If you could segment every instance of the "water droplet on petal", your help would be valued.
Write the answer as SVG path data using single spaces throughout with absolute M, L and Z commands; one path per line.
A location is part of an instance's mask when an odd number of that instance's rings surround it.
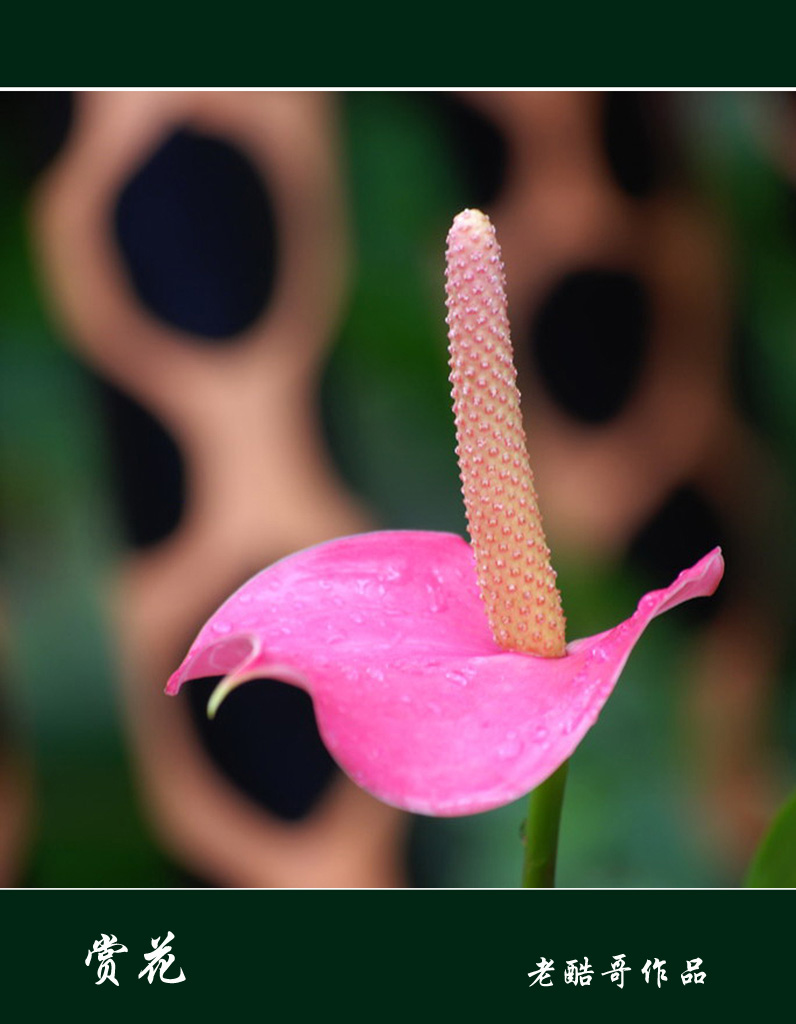
M 497 752 L 500 759 L 510 759 L 518 756 L 522 748 L 522 743 L 514 733 L 508 733 L 503 743 L 498 748 Z
M 426 584 L 426 589 L 428 593 L 430 601 L 429 606 L 431 612 L 436 613 L 443 611 L 446 607 L 446 603 L 443 595 L 436 587 L 431 584 Z

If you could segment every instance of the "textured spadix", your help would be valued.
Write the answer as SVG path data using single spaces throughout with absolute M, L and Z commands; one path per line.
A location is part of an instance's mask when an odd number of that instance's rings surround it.
M 320 730 L 329 751 L 355 781 L 385 802 L 420 813 L 439 815 L 469 814 L 505 804 L 533 789 L 567 759 L 597 718 L 638 638 L 652 618 L 688 599 L 713 593 L 723 573 L 723 562 L 718 548 L 682 574 L 669 588 L 646 595 L 627 622 L 596 636 L 570 643 L 563 658 L 545 658 L 503 650 L 492 636 L 479 594 L 473 552 L 464 540 L 447 533 L 383 532 L 338 539 L 298 553 L 261 572 L 232 596 L 205 625 L 166 690 L 173 695 L 187 679 L 225 674 L 222 693 L 251 678 L 274 677 L 301 687 L 312 696 Z
M 561 656 L 565 649 L 565 621 L 541 521 L 526 445 L 509 328 L 503 267 L 494 229 L 486 216 L 478 210 L 465 210 L 456 217 L 448 236 L 446 276 L 451 375 L 459 463 L 469 530 L 475 556 L 479 586 L 494 638 L 507 649 L 551 657 Z

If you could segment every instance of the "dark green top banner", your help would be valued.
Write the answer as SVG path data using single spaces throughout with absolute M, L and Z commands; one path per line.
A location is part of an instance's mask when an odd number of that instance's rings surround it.
M 122 11 L 114 29 L 87 13 L 54 11 L 33 20 L 16 7 L 5 14 L 2 84 L 23 87 L 137 87 L 178 88 L 187 86 L 316 88 L 381 87 L 551 87 L 566 88 L 647 87 L 787 87 L 793 80 L 792 61 L 786 33 L 773 31 L 764 9 L 756 17 L 735 21 L 724 11 L 676 4 L 641 18 L 637 7 L 541 8 L 537 5 L 475 21 L 448 9 L 438 17 L 428 8 L 415 3 L 385 15 L 382 24 L 333 8 L 296 16 L 292 8 L 271 6 L 253 11 L 240 5 L 226 6 L 222 17 L 203 18 L 193 8 L 139 6 Z

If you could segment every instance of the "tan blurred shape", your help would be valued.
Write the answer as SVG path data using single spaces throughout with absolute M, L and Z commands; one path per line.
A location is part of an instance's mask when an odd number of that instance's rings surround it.
M 338 320 L 347 273 L 347 227 L 340 179 L 337 131 L 332 97 L 316 93 L 121 92 L 80 94 L 75 127 L 57 162 L 42 181 L 35 209 L 35 228 L 45 280 L 57 316 L 80 356 L 159 419 L 175 438 L 186 464 L 186 504 L 180 526 L 157 547 L 128 557 L 115 583 L 113 600 L 128 723 L 146 806 L 165 845 L 193 872 L 221 884 L 240 886 L 392 886 L 402 883 L 404 815 L 373 800 L 340 773 L 305 820 L 286 824 L 253 804 L 220 775 L 198 744 L 183 702 L 163 696 L 163 687 L 202 621 L 229 591 L 257 569 L 299 548 L 369 527 L 369 518 L 339 482 L 326 454 L 316 417 L 316 390 L 320 365 Z M 153 317 L 137 302 L 112 235 L 112 211 L 121 188 L 171 132 L 185 126 L 240 147 L 266 182 L 275 207 L 280 256 L 273 296 L 264 314 L 232 343 L 213 348 Z
M 547 291 L 568 271 L 597 268 L 636 274 L 652 297 L 649 351 L 637 388 L 618 415 L 605 424 L 582 423 L 557 406 L 530 365 L 520 362 L 520 379 L 530 452 L 551 547 L 598 559 L 621 557 L 638 531 L 679 487 L 689 484 L 715 504 L 743 557 L 728 568 L 736 596 L 699 636 L 686 711 L 701 799 L 698 811 L 732 870 L 743 868 L 783 790 L 771 735 L 772 691 L 784 646 L 783 628 L 775 609 L 777 587 L 758 549 L 776 545 L 775 514 L 784 490 L 777 469 L 736 409 L 730 387 L 731 275 L 724 253 L 727 244 L 716 222 L 688 190 L 665 186 L 642 198 L 626 196 L 613 178 L 601 139 L 601 108 L 606 99 L 598 93 L 465 93 L 462 98 L 494 121 L 508 139 L 509 165 L 505 187 L 490 212 L 500 238 L 507 270 L 510 314 L 516 337 L 525 337 Z

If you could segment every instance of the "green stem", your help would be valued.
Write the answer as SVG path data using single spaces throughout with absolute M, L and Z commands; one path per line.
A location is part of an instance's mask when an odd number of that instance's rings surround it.
M 530 794 L 528 815 L 525 828 L 525 853 L 522 878 L 522 887 L 541 888 L 554 887 L 559 827 L 568 767 L 566 760 L 556 771 Z

